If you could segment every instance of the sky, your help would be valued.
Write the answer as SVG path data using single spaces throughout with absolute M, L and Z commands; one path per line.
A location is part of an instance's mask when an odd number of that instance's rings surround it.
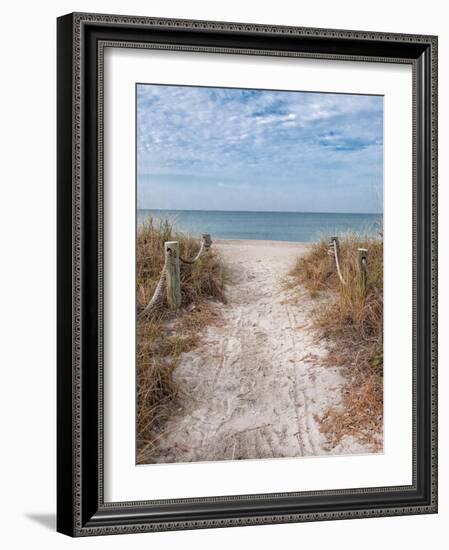
M 383 200 L 383 97 L 377 96 L 221 88 L 138 84 L 137 89 L 137 178 L 138 208 L 143 209 L 275 211 L 381 213 Z

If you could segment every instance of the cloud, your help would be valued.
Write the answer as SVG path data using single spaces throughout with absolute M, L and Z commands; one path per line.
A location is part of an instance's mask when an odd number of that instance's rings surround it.
M 350 200 L 351 210 L 358 211 L 357 197 L 374 187 L 377 195 L 381 194 L 383 166 L 383 98 L 378 96 L 248 90 L 181 86 L 137 85 L 137 141 L 139 192 L 142 197 L 149 194 L 143 187 L 162 177 L 168 186 L 185 182 L 185 193 L 199 182 L 214 182 L 215 192 L 229 192 L 231 181 L 235 199 L 235 209 L 247 209 L 238 193 L 239 185 L 258 185 L 277 193 L 279 187 L 296 185 L 310 193 L 309 203 L 315 194 L 318 211 L 320 196 L 316 189 L 327 188 L 330 195 L 338 195 L 338 186 L 352 186 L 354 200 Z M 211 191 L 201 183 L 205 199 Z M 364 199 L 362 207 L 374 209 L 375 205 L 367 206 Z M 269 196 L 265 202 L 270 205 Z

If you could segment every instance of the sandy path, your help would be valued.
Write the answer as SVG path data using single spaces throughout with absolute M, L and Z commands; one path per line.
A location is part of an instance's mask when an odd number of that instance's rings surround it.
M 220 305 L 223 321 L 220 326 L 210 327 L 204 333 L 201 346 L 183 356 L 174 374 L 182 392 L 180 409 L 167 424 L 167 434 L 161 442 L 159 462 L 172 462 L 284 457 L 363 452 L 363 448 L 351 438 L 332 450 L 319 428 L 320 419 L 327 408 L 340 406 L 341 391 L 344 381 L 340 369 L 325 367 L 320 360 L 326 353 L 325 347 L 315 344 L 310 323 L 310 303 L 307 299 L 292 301 L 292 293 L 282 289 L 282 280 L 298 256 L 307 250 L 307 245 L 298 243 L 274 243 L 266 241 L 222 241 L 213 245 L 219 249 L 231 271 L 231 280 L 227 289 L 228 305 Z

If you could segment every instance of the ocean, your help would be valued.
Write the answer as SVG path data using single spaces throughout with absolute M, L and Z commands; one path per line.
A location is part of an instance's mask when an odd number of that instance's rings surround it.
M 276 212 L 213 211 L 193 210 L 137 210 L 137 221 L 138 225 L 149 217 L 159 220 L 168 219 L 174 226 L 177 231 L 190 234 L 194 236 L 199 236 L 204 233 L 209 233 L 213 239 L 241 239 L 301 242 L 313 242 L 318 240 L 322 237 L 338 236 L 347 233 L 376 236 L 382 228 L 382 214 Z

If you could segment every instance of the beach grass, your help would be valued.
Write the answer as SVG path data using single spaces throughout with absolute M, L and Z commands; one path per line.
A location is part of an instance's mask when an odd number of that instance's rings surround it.
M 225 273 L 222 259 L 213 247 L 192 265 L 181 263 L 181 309 L 175 313 L 168 309 L 165 296 L 160 307 L 148 315 L 140 315 L 152 297 L 158 283 L 164 263 L 164 242 L 169 241 L 178 241 L 180 246 L 180 255 L 184 258 L 193 258 L 201 247 L 199 240 L 188 235 L 176 232 L 168 220 L 156 221 L 149 217 L 137 230 L 136 264 L 137 338 L 136 348 L 137 366 L 137 463 L 151 463 L 158 452 L 158 440 L 163 436 L 164 424 L 170 415 L 179 391 L 173 375 L 181 354 L 194 348 L 198 343 L 200 331 L 206 326 L 217 321 L 217 315 L 212 305 L 213 300 L 225 301 L 224 291 Z
M 351 435 L 371 445 L 374 450 L 380 450 L 382 445 L 383 413 L 383 238 L 348 235 L 340 238 L 340 264 L 344 285 L 338 276 L 334 259 L 328 255 L 328 241 L 323 239 L 313 245 L 310 251 L 299 259 L 290 274 L 293 278 L 293 284 L 304 286 L 311 298 L 318 299 L 313 318 L 319 337 L 331 343 L 327 360 L 330 365 L 345 367 L 348 383 L 343 399 L 342 410 L 329 410 L 324 416 L 322 428 L 334 446 L 346 435 Z M 366 291 L 362 285 L 357 256 L 357 248 L 368 249 L 368 275 Z

